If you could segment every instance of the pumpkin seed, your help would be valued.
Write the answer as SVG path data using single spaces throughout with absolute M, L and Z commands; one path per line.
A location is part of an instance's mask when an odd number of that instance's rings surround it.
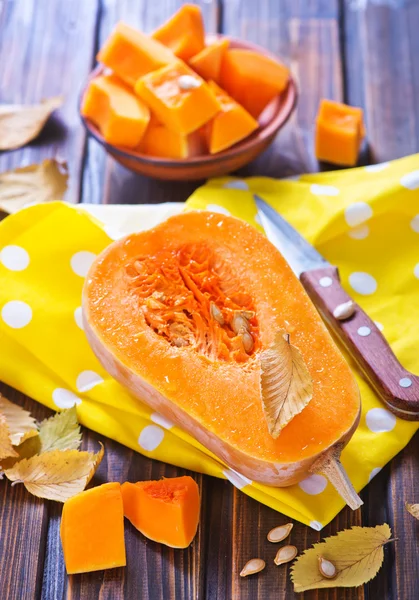
M 249 575 L 255 574 L 263 570 L 266 565 L 265 561 L 259 558 L 253 558 L 246 563 L 240 573 L 240 577 L 245 577 Z
M 211 315 L 220 325 L 224 325 L 225 321 L 222 313 L 215 303 L 211 302 L 210 305 L 210 309 Z
M 293 523 L 289 523 L 284 525 L 276 527 L 269 531 L 267 535 L 267 540 L 273 543 L 277 543 L 283 541 L 290 533 L 293 527 Z
M 178 79 L 178 84 L 179 88 L 186 91 L 187 90 L 195 89 L 199 87 L 200 87 L 202 82 L 196 78 L 190 75 L 181 75 Z
M 187 340 L 186 340 L 183 338 L 182 338 L 176 337 L 178 338 L 174 338 L 173 343 L 178 347 L 183 347 L 189 345 Z
M 339 305 L 334 309 L 333 314 L 334 317 L 339 320 L 346 320 L 354 314 L 356 307 L 355 303 L 351 300 L 346 302 Z
M 280 548 L 277 553 L 274 559 L 274 564 L 279 565 L 292 561 L 297 555 L 298 551 L 296 547 L 292 545 L 287 545 Z
M 241 334 L 244 349 L 247 354 L 249 354 L 252 352 L 254 345 L 254 341 L 252 335 L 248 332 L 247 331 Z
M 319 555 L 318 560 L 318 565 L 319 571 L 323 577 L 328 578 L 326 579 L 331 579 L 335 578 L 337 574 L 337 570 L 335 565 L 330 561 L 326 559 Z

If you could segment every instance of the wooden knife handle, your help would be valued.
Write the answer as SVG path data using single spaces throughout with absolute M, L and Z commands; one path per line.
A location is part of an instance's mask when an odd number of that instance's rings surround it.
M 367 315 L 350 297 L 341 286 L 338 270 L 334 266 L 301 273 L 300 279 L 305 289 L 322 316 L 333 332 L 339 337 L 385 404 L 395 414 L 399 417 L 408 420 L 419 420 L 419 377 L 404 369 L 392 351 L 388 343 L 375 324 Z M 340 313 L 349 315 L 341 320 L 333 315 Z M 341 306 L 353 302 L 347 306 Z

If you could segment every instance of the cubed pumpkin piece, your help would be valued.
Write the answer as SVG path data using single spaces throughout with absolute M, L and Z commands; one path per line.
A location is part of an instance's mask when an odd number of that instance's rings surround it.
M 176 61 L 176 57 L 167 47 L 136 29 L 120 21 L 115 27 L 96 57 L 101 62 L 108 67 L 128 84 L 133 86 L 139 77 L 149 72 Z
M 229 39 L 221 39 L 203 49 L 203 50 L 194 56 L 189 60 L 189 64 L 196 73 L 206 80 L 212 80 L 219 84 L 223 56 L 228 48 L 229 44 Z
M 204 128 L 208 148 L 210 153 L 214 154 L 228 148 L 234 144 L 245 138 L 258 128 L 258 123 L 249 113 L 214 82 L 211 81 L 207 83 L 212 89 L 221 105 L 221 110 Z
M 169 65 L 146 75 L 138 80 L 135 86 L 135 92 L 150 108 L 161 122 L 174 132 L 186 135 L 196 130 L 211 119 L 221 108 L 220 104 L 208 84 L 181 61 L 173 65 Z
M 155 481 L 146 481 L 133 484 L 128 482 L 124 483 L 121 488 L 123 499 L 125 517 L 142 533 L 148 538 L 174 548 L 186 548 L 192 541 L 196 533 L 199 521 L 200 505 L 199 488 L 195 481 L 189 476 L 170 478 Z
M 126 566 L 126 560 L 124 534 L 124 515 L 120 483 L 107 483 L 85 491 L 71 498 L 64 503 L 60 532 L 66 569 L 68 574 L 82 573 L 117 567 Z
M 140 143 L 150 119 L 150 112 L 148 108 L 123 82 L 113 75 L 102 75 L 91 80 L 84 95 L 81 108 L 82 115 L 95 123 L 101 132 L 106 142 L 113 145 L 134 148 Z
M 343 166 L 352 166 L 356 165 L 358 158 L 360 146 L 365 133 L 363 118 L 363 112 L 361 108 L 353 107 L 337 102 L 325 99 L 321 100 L 316 122 L 315 149 L 316 157 L 320 160 Z
M 251 50 L 239 49 L 230 49 L 225 52 L 221 69 L 221 86 L 256 119 L 271 101 L 287 87 L 289 79 L 289 71 L 287 67 L 267 56 Z
M 184 159 L 193 157 L 204 153 L 205 149 L 205 145 L 200 131 L 198 130 L 187 135 L 177 133 L 171 130 L 154 118 L 152 118 L 141 142 L 138 151 L 153 157 L 179 159 Z
M 205 45 L 205 36 L 204 27 L 201 10 L 199 6 L 191 4 L 184 4 L 176 13 L 152 34 L 152 37 L 171 49 L 176 56 L 186 61 L 193 56 L 201 51 Z

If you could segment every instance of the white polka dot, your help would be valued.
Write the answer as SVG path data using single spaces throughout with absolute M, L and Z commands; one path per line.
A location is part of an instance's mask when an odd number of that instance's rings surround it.
M 327 185 L 313 184 L 310 187 L 311 194 L 312 193 L 316 195 L 332 196 L 336 196 L 340 193 L 339 189 L 334 186 Z
M 375 324 L 379 330 L 379 331 L 383 331 L 384 329 L 384 328 L 383 324 L 377 321 L 374 321 Z
M 224 215 L 228 216 L 231 214 L 227 209 L 222 206 L 215 204 L 209 204 L 206 206 L 206 210 L 213 212 L 219 213 Z
M 151 414 L 150 419 L 156 424 L 161 426 L 166 429 L 171 429 L 174 425 L 175 424 L 162 415 L 156 412 Z
M 366 417 L 366 422 L 368 429 L 374 433 L 379 433 L 392 431 L 396 424 L 396 417 L 385 408 L 375 408 L 368 411 Z
M 82 307 L 79 307 L 75 309 L 74 314 L 74 318 L 77 325 L 81 330 L 84 330 L 82 314 Z
M 80 373 L 77 378 L 76 383 L 77 390 L 82 393 L 91 390 L 95 386 L 103 382 L 103 378 L 95 372 L 90 370 L 87 370 Z
M 326 277 L 322 277 L 319 281 L 320 286 L 326 288 L 326 287 L 330 287 L 333 283 L 333 281 L 331 277 L 325 276 Z
M 382 469 L 382 467 L 377 467 L 373 469 L 372 469 L 369 476 L 368 481 L 369 483 Z
M 301 176 L 299 173 L 298 175 L 294 175 L 283 178 L 282 179 L 282 180 L 289 181 L 299 181 Z
M 323 492 L 327 485 L 327 479 L 321 475 L 314 474 L 302 480 L 298 485 L 301 489 L 306 493 L 310 495 L 317 495 Z
M 405 378 L 401 378 L 399 381 L 399 385 L 403 388 L 407 388 L 411 387 L 412 383 L 412 381 L 410 378 L 406 377 Z
M 226 469 L 222 471 L 225 476 L 236 488 L 241 489 L 247 485 L 251 484 L 252 482 L 251 480 L 232 469 Z
M 351 227 L 355 227 L 363 223 L 372 217 L 373 212 L 370 206 L 365 202 L 355 202 L 345 208 L 344 214 L 347 224 Z
M 86 251 L 81 251 L 74 254 L 71 258 L 70 264 L 73 272 L 81 277 L 85 277 L 86 276 L 91 265 L 97 256 L 94 253 Z
M 10 327 L 15 329 L 19 329 L 24 327 L 29 324 L 32 318 L 32 310 L 30 306 L 26 303 L 18 300 L 13 300 L 15 301 L 10 301 L 3 306 L 1 313 L 2 318 L 5 323 Z
M 261 221 L 259 213 L 257 213 L 254 218 L 255 222 L 260 226 L 263 227 L 263 225 Z
M 365 272 L 355 272 L 349 275 L 349 282 L 352 288 L 358 293 L 362 295 L 369 295 L 375 292 L 377 288 L 377 283 L 375 279 L 369 274 Z
M 419 170 L 415 170 L 403 176 L 400 181 L 400 184 L 404 187 L 410 190 L 414 190 L 419 189 Z
M 8 269 L 14 271 L 21 271 L 27 268 L 29 264 L 30 260 L 29 254 L 26 250 L 19 246 L 15 245 L 8 245 L 3 248 L 0 253 L 0 262 Z
M 113 240 L 117 240 L 125 236 L 127 234 L 126 233 L 114 227 L 110 226 L 105 226 L 104 229 L 105 233 L 107 234 L 109 238 Z
M 248 185 L 245 181 L 241 180 L 233 180 L 224 184 L 222 187 L 228 189 L 249 190 L 249 186 Z
M 415 265 L 414 269 L 414 273 L 415 277 L 419 279 L 419 263 Z
M 360 225 L 360 226 L 353 228 L 348 231 L 348 235 L 352 238 L 354 239 L 361 240 L 367 238 L 370 232 L 369 226 L 367 225 Z
M 419 214 L 418 214 L 411 220 L 410 225 L 412 229 L 414 232 L 419 233 Z
M 156 449 L 160 444 L 163 441 L 165 433 L 161 428 L 155 425 L 148 425 L 142 430 L 138 439 L 138 443 L 140 447 L 147 451 L 152 451 Z
M 318 521 L 312 520 L 314 521 L 310 521 L 310 527 L 317 531 L 320 531 L 323 527 L 323 525 Z
M 75 394 L 71 391 L 67 389 L 63 388 L 57 388 L 52 392 L 52 397 L 54 402 L 57 407 L 63 409 L 67 409 L 77 405 L 81 404 L 81 399 Z
M 365 326 L 360 326 L 357 331 L 358 335 L 362 337 L 366 337 L 370 335 L 371 334 L 371 330 L 369 327 Z
M 370 172 L 379 172 L 385 169 L 389 166 L 390 163 L 388 162 L 385 162 L 376 164 L 370 165 L 368 165 L 364 167 L 365 171 Z

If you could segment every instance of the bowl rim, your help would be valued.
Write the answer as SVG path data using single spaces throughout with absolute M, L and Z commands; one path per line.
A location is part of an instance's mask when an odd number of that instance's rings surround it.
M 282 96 L 283 100 L 280 107 L 269 121 L 248 137 L 229 148 L 213 155 L 208 153 L 203 155 L 182 159 L 178 159 L 149 156 L 138 152 L 116 146 L 106 142 L 99 130 L 91 121 L 82 115 L 81 110 L 82 100 L 88 84 L 91 80 L 106 69 L 102 64 L 98 64 L 89 74 L 79 96 L 78 111 L 82 122 L 87 132 L 111 154 L 126 160 L 135 161 L 142 164 L 172 168 L 183 167 L 195 167 L 212 164 L 239 156 L 254 148 L 256 140 L 262 143 L 274 135 L 287 122 L 294 110 L 298 99 L 298 89 L 294 78 L 290 72 L 288 85 Z M 268 50 L 254 43 L 221 34 L 208 34 L 206 40 L 228 39 L 233 46 L 238 48 L 253 50 L 278 62 L 278 57 Z M 263 134 L 262 138 L 258 140 L 253 135 Z

